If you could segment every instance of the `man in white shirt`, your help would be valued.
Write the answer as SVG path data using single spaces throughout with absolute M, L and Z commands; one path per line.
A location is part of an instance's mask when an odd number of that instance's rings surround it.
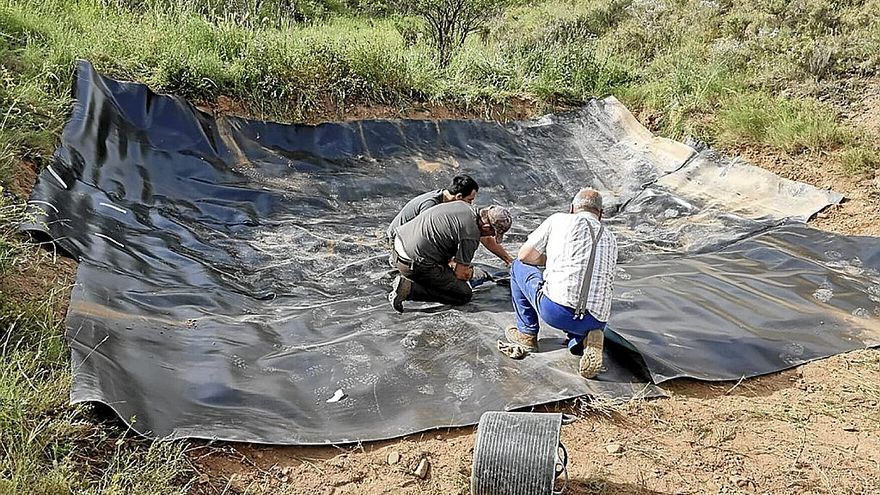
M 533 352 L 537 350 L 539 317 L 549 325 L 567 333 L 569 350 L 576 355 L 582 355 L 579 366 L 580 375 L 591 379 L 601 371 L 604 330 L 610 314 L 614 273 L 617 257 L 617 244 L 614 234 L 602 226 L 602 198 L 596 190 L 586 188 L 579 191 L 573 199 L 569 213 L 558 213 L 549 217 L 531 234 L 520 250 L 511 270 L 511 290 L 517 325 L 506 328 L 505 333 L 508 340 Z M 541 264 L 546 267 L 542 274 Z

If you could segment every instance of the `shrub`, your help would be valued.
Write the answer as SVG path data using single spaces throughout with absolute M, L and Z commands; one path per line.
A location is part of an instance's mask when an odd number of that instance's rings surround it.
M 502 11 L 511 2 L 508 0 L 399 0 L 398 7 L 402 13 L 415 15 L 420 17 L 424 20 L 426 33 L 436 51 L 439 65 L 443 67 L 448 67 L 455 52 L 461 49 L 470 34 L 487 29 L 488 22 Z

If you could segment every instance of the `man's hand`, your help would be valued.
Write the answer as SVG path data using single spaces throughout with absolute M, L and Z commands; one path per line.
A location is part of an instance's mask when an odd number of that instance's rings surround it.
M 481 237 L 480 240 L 481 244 L 500 259 L 507 265 L 511 264 L 514 258 L 508 253 L 502 245 L 498 243 L 494 237 L 489 236 L 487 237 Z
M 473 275 L 473 268 L 469 265 L 466 264 L 453 262 L 453 269 L 455 276 L 458 280 L 466 281 L 470 280 Z

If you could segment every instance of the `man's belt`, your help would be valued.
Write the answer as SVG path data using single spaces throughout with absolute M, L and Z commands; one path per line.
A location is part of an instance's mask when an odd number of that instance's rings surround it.
M 398 237 L 395 237 L 392 248 L 392 258 L 395 263 L 405 266 L 411 270 L 414 269 L 415 265 L 414 261 L 408 258 L 403 250 L 402 243 L 400 242 Z

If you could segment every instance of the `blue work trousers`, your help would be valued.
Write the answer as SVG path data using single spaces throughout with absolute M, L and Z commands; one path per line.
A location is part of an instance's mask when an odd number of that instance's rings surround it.
M 511 290 L 517 328 L 525 334 L 537 336 L 539 331 L 539 317 L 549 325 L 565 332 L 568 338 L 568 347 L 574 354 L 582 354 L 582 341 L 588 332 L 595 329 L 604 329 L 607 323 L 596 320 L 589 312 L 581 319 L 575 319 L 573 308 L 558 304 L 551 300 L 542 293 L 541 288 L 544 282 L 542 272 L 538 267 L 526 264 L 516 259 L 511 266 Z

